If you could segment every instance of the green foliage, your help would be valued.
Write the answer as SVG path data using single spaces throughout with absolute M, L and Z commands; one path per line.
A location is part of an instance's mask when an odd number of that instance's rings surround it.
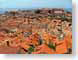
M 56 48 L 55 44 L 51 43 L 50 44 L 49 42 L 48 47 L 54 50 L 56 49 Z
M 34 53 L 34 47 L 30 47 L 28 50 L 28 52 L 30 55 L 33 51 Z
M 39 44 L 40 46 L 43 42 L 44 41 L 40 38 L 38 42 L 39 42 Z

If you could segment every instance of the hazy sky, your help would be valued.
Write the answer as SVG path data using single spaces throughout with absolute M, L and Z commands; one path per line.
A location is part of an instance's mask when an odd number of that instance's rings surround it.
M 0 8 L 71 8 L 72 6 L 72 0 L 0 0 Z

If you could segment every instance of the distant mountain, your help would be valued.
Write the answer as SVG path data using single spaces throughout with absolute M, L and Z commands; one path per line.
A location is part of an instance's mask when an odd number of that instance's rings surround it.
M 5 9 L 1 9 L 0 7 L 0 14 L 4 13 L 6 10 Z
M 72 12 L 72 8 L 65 8 L 67 9 L 63 9 L 66 11 Z
M 14 9 L 9 9 L 8 7 L 7 9 L 2 9 L 0 8 L 0 14 L 5 13 L 6 11 L 11 11 L 11 10 L 31 10 L 31 9 L 26 9 L 24 8 L 24 9 L 16 9 L 15 7 Z M 66 8 L 66 9 L 64 9 L 67 12 L 67 11 L 72 12 L 72 8 Z M 32 10 L 33 10 L 33 9 Z

